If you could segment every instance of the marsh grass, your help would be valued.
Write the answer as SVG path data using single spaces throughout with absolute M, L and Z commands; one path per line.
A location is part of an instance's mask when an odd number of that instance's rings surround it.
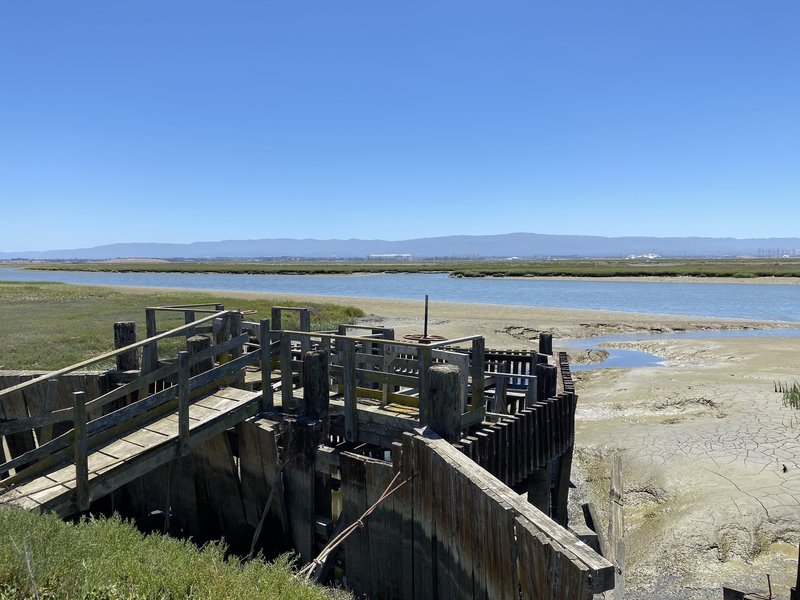
M 800 411 L 800 385 L 796 380 L 790 384 L 779 382 L 774 382 L 774 391 L 783 395 L 783 406 L 795 409 Z
M 26 269 L 128 272 L 168 272 L 294 275 L 372 273 L 424 273 L 443 272 L 455 277 L 629 277 L 652 276 L 732 277 L 745 279 L 759 277 L 800 277 L 800 259 L 733 259 L 668 259 L 642 260 L 615 259 L 553 260 L 428 260 L 408 262 L 344 261 L 293 261 L 289 262 L 257 261 L 216 261 L 210 262 L 188 261 L 138 263 L 134 262 L 66 262 L 23 264 Z
M 0 281 L 0 369 L 56 369 L 70 365 L 113 349 L 113 323 L 117 321 L 136 321 L 139 340 L 145 336 L 144 307 L 151 306 L 216 302 L 221 302 L 229 309 L 244 309 L 257 311 L 248 320 L 269 319 L 272 303 L 291 307 L 299 304 L 284 299 L 272 300 L 244 299 L 193 291 L 132 291 L 116 288 L 74 285 L 55 283 L 21 283 Z M 359 308 L 326 303 L 306 304 L 311 308 L 312 327 L 318 329 L 331 329 L 341 323 L 351 323 L 364 314 Z M 159 330 L 182 324 L 182 314 L 170 319 L 159 316 Z M 297 328 L 296 315 L 286 316 L 285 328 Z
M 287 555 L 271 563 L 258 559 L 242 564 L 234 557 L 226 558 L 225 546 L 213 543 L 198 549 L 193 543 L 158 534 L 143 535 L 132 524 L 117 518 L 85 520 L 75 524 L 64 523 L 56 515 L 32 513 L 18 509 L 0 507 L 0 599 L 40 598 L 45 599 L 210 599 L 343 599 L 352 597 L 338 590 L 310 585 L 293 576 L 293 568 Z

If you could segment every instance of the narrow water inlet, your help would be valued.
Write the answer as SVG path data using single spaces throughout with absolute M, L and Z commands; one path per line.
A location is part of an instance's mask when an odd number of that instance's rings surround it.
M 624 334 L 574 339 L 563 344 L 564 350 L 601 350 L 607 353 L 606 358 L 600 362 L 583 364 L 571 364 L 572 372 L 611 368 L 640 368 L 665 366 L 665 358 L 649 352 L 609 347 L 606 344 L 618 342 L 631 342 L 651 340 L 740 338 L 763 337 L 800 337 L 800 329 L 792 328 L 779 328 L 775 329 L 742 329 L 686 331 L 657 333 Z

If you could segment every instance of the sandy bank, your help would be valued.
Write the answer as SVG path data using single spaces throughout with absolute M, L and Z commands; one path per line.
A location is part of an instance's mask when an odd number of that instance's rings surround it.
M 580 338 L 613 333 L 654 333 L 691 330 L 713 330 L 753 328 L 798 327 L 796 323 L 700 317 L 561 308 L 431 301 L 429 308 L 429 333 L 454 338 L 470 335 L 485 335 L 488 345 L 512 349 L 520 349 L 532 347 L 540 331 L 552 332 L 557 340 Z M 264 298 L 278 301 L 315 302 L 327 302 L 353 305 L 362 309 L 367 316 L 361 322 L 375 325 L 395 328 L 397 336 L 423 332 L 424 301 L 339 296 L 270 294 L 271 293 L 196 290 L 236 298 Z M 114 286 L 132 293 L 147 293 L 161 289 L 168 292 L 169 288 Z

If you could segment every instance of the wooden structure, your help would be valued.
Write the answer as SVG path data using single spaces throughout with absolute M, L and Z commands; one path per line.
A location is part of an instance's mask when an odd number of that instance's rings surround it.
M 343 326 L 335 331 L 311 331 L 309 310 L 300 308 L 300 330 L 272 329 L 269 318 L 253 323 L 219 305 L 146 308 L 146 340 L 135 341 L 135 327 L 128 323 L 115 326 L 115 351 L 49 374 L 5 374 L 6 389 L 0 389 L 0 428 L 4 454 L 0 468 L 0 500 L 66 516 L 82 511 L 118 510 L 145 523 L 202 541 L 224 536 L 236 552 L 295 550 L 304 564 L 314 559 L 325 544 L 384 495 L 390 482 L 403 481 L 395 493 L 381 503 L 326 567 L 338 564 L 345 582 L 355 591 L 377 598 L 588 598 L 614 586 L 614 567 L 564 528 L 574 432 L 575 392 L 565 354 L 552 363 L 542 353 L 487 351 L 480 336 L 422 345 L 396 340 L 391 329 Z M 85 368 L 113 360 L 119 368 L 87 375 Z M 160 331 L 157 319 L 177 315 L 183 323 Z M 277 306 L 270 321 L 282 323 L 282 311 L 298 309 Z M 508 486 L 527 489 L 529 502 Z

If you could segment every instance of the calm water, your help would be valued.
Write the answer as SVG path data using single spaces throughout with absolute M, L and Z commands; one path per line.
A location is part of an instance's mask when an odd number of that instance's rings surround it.
M 381 274 L 338 276 L 191 274 L 153 273 L 114 273 L 27 271 L 20 269 L 0 268 L 0 280 L 23 281 L 48 281 L 82 284 L 139 286 L 258 292 L 409 299 L 421 299 L 428 293 L 432 301 L 445 301 L 609 310 L 617 311 L 800 322 L 800 285 L 790 285 L 603 281 L 587 280 L 467 279 L 451 278 L 444 274 Z
M 654 339 L 709 339 L 755 337 L 800 337 L 800 328 L 783 328 L 779 329 L 764 329 L 730 330 L 718 331 L 714 330 L 678 332 L 658 334 L 625 334 L 602 336 L 572 340 L 563 345 L 568 349 L 605 349 L 608 353 L 607 359 L 599 363 L 570 365 L 572 371 L 592 370 L 602 368 L 626 368 L 657 367 L 664 366 L 665 362 L 663 357 L 650 353 L 633 350 L 610 348 L 602 348 L 603 344 L 611 342 L 627 342 Z

